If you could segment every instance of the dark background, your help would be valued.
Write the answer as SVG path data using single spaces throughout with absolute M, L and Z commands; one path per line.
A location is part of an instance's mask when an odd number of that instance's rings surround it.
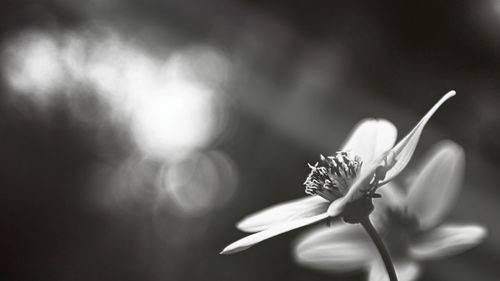
M 0 275 L 2 280 L 357 280 L 364 278 L 362 272 L 332 275 L 300 267 L 294 264 L 290 255 L 290 246 L 296 231 L 263 243 L 237 255 L 221 256 L 217 253 L 229 243 L 245 235 L 235 229 L 234 224 L 245 215 L 277 202 L 303 196 L 302 183 L 307 172 L 306 162 L 314 162 L 319 154 L 335 151 L 354 124 L 364 117 L 382 117 L 393 121 L 403 136 L 441 95 L 454 88 L 458 94 L 441 108 L 426 128 L 416 154 L 416 159 L 440 139 L 451 139 L 463 146 L 467 156 L 467 170 L 463 191 L 450 216 L 451 220 L 481 223 L 489 229 L 489 236 L 481 245 L 461 255 L 425 264 L 421 280 L 498 280 L 500 258 L 499 216 L 500 182 L 498 175 L 500 160 L 500 2 L 495 0 L 467 1 L 244 1 L 229 0 L 180 1 L 2 1 L 0 5 L 0 43 L 5 51 L 15 39 L 28 32 L 47 33 L 54 37 L 69 31 L 76 33 L 105 26 L 121 37 L 138 43 L 146 53 L 162 53 L 164 48 L 181 51 L 196 45 L 212 46 L 225 56 L 230 67 L 222 86 L 225 122 L 218 136 L 191 151 L 182 162 L 196 176 L 206 159 L 221 159 L 213 155 L 223 155 L 232 176 L 218 170 L 219 184 L 232 184 L 231 194 L 222 189 L 203 207 L 190 209 L 169 199 L 158 200 L 156 176 L 176 165 L 154 157 L 144 157 L 139 161 L 130 160 L 140 154 L 126 121 L 118 122 L 109 114 L 106 103 L 97 91 L 88 87 L 58 88 L 47 105 L 26 91 L 21 94 L 9 81 L 10 58 L 7 51 L 2 57 L 3 76 L 0 93 Z M 119 200 L 95 198 L 118 185 L 127 185 L 136 191 Z M 207 180 L 202 173 L 196 178 L 201 187 L 186 195 L 195 204 Z M 114 183 L 94 176 L 103 172 L 113 174 Z M 116 174 L 125 165 L 129 165 L 125 172 Z M 209 155 L 196 158 L 189 155 Z

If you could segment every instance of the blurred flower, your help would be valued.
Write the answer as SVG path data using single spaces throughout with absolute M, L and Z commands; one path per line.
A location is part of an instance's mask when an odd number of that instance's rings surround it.
M 363 197 L 373 197 L 376 189 L 396 176 L 408 163 L 415 149 L 424 126 L 435 112 L 446 100 L 455 95 L 455 91 L 450 91 L 436 103 L 410 132 L 399 143 L 394 146 L 397 133 L 395 126 L 387 120 L 379 119 L 370 119 L 361 121 L 355 128 L 340 152 L 328 158 L 321 156 L 321 162 L 314 165 L 305 183 L 307 193 L 311 195 L 319 195 L 287 202 L 265 209 L 242 220 L 237 226 L 241 230 L 249 232 L 257 232 L 233 243 L 226 247 L 221 253 L 228 254 L 242 251 L 264 240 L 288 231 L 341 215 L 347 204 Z
M 443 142 L 435 147 L 428 155 L 423 166 L 412 181 L 406 194 L 402 195 L 398 188 L 393 186 L 382 190 L 383 198 L 373 214 L 376 225 L 391 254 L 399 280 L 404 281 L 414 280 L 418 276 L 419 270 L 418 261 L 443 257 L 459 253 L 476 245 L 482 241 L 486 234 L 486 229 L 480 226 L 473 225 L 446 224 L 441 226 L 437 226 L 448 212 L 460 189 L 464 167 L 464 154 L 461 147 L 451 142 Z M 325 227 L 312 231 L 299 240 L 294 249 L 297 262 L 308 267 L 331 271 L 344 271 L 365 268 L 369 271 L 369 281 L 376 281 L 389 280 L 380 256 L 368 236 L 359 225 L 353 225 L 343 224 L 329 228 Z

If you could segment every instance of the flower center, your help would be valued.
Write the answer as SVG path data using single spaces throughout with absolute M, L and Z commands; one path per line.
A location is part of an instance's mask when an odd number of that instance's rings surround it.
M 409 245 L 413 236 L 418 232 L 419 222 L 416 217 L 403 210 L 391 209 L 386 209 L 386 215 L 381 222 L 383 227 L 380 233 L 384 240 L 391 254 L 395 258 L 404 258 L 408 256 Z
M 356 177 L 362 165 L 361 157 L 356 156 L 352 157 L 348 152 L 340 151 L 333 156 L 324 157 L 322 154 L 320 157 L 320 161 L 312 165 L 308 164 L 311 169 L 311 171 L 304 183 L 305 187 L 305 192 L 310 195 L 318 195 L 330 201 L 334 201 L 336 199 L 345 195 Z

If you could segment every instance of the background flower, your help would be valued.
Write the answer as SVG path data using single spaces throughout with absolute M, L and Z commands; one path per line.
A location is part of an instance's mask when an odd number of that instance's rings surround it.
M 418 276 L 419 270 L 418 261 L 444 257 L 462 252 L 480 243 L 486 235 L 486 229 L 477 225 L 447 224 L 439 226 L 444 217 L 448 212 L 456 198 L 461 185 L 464 167 L 464 154 L 462 148 L 451 142 L 447 141 L 438 144 L 429 153 L 404 194 L 396 186 L 382 189 L 383 197 L 377 204 L 373 217 L 379 232 L 391 253 L 399 280 L 406 281 L 414 280 Z M 329 228 L 322 227 L 307 234 L 299 240 L 294 249 L 297 262 L 313 268 L 338 271 L 364 268 L 369 271 L 369 281 L 389 280 L 380 257 L 368 236 L 359 225 L 343 225 Z

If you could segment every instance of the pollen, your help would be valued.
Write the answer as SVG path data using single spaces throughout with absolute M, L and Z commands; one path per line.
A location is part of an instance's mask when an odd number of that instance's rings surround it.
M 314 165 L 308 164 L 311 171 L 304 183 L 305 187 L 305 192 L 310 195 L 318 195 L 330 201 L 334 200 L 345 195 L 354 181 L 362 165 L 361 158 L 357 156 L 352 156 L 348 153 L 343 151 L 335 152 L 335 155 L 326 157 L 320 154 L 320 161 L 315 163 Z

